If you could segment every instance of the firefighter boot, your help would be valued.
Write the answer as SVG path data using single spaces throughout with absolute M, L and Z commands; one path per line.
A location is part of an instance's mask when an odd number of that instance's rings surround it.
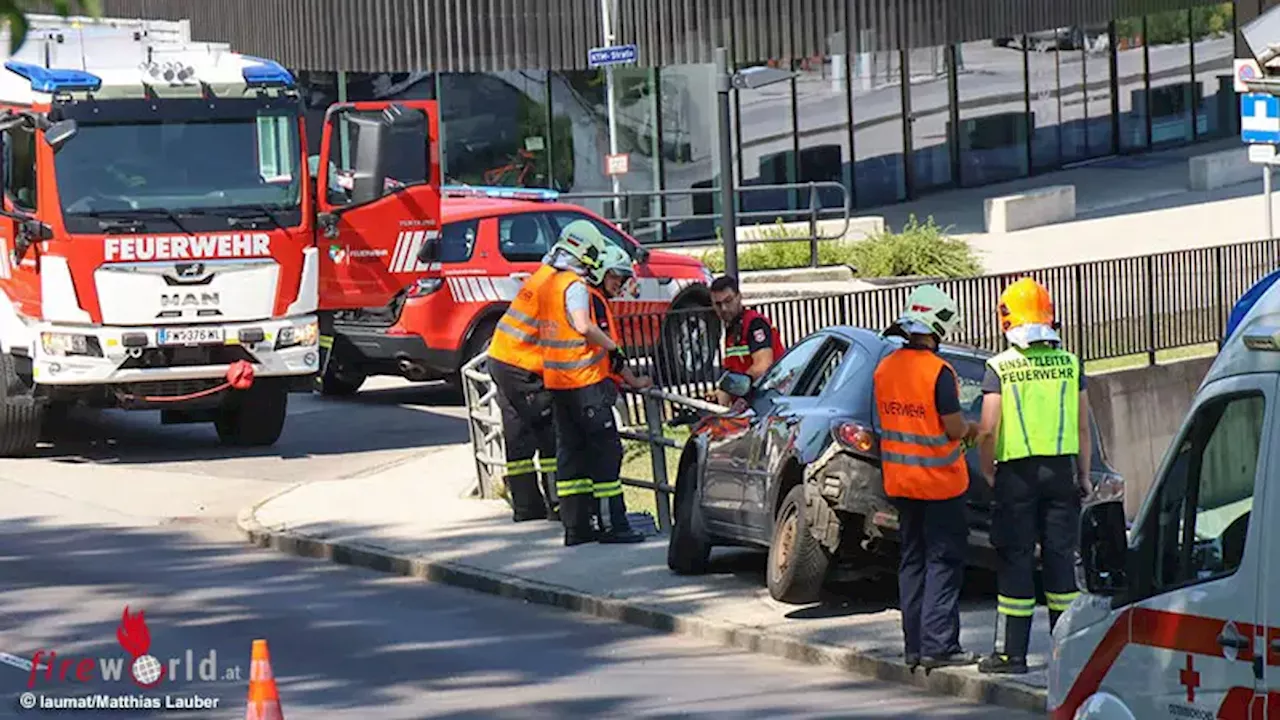
M 556 487 L 556 461 L 554 457 L 547 460 L 539 460 L 538 464 L 542 483 L 542 491 L 545 497 L 547 510 L 546 518 L 551 521 L 556 522 L 560 521 L 559 508 L 560 503 Z
M 564 545 L 568 547 L 593 542 L 597 539 L 592 520 L 593 508 L 592 496 L 588 493 L 562 496 L 559 509 L 559 515 L 565 529 Z
M 1028 670 L 1026 662 L 1026 654 L 1028 649 L 1033 618 L 1029 616 L 1023 617 L 1011 616 L 1000 613 L 997 616 L 995 648 L 993 653 L 979 662 L 978 667 L 979 672 L 985 674 L 1026 674 Z
M 597 498 L 600 527 L 599 542 L 605 544 L 630 544 L 643 542 L 645 538 L 644 534 L 633 529 L 628 521 L 624 498 L 619 484 L 616 495 L 605 498 Z
M 542 498 L 542 494 L 538 487 L 538 475 L 534 472 L 521 472 L 509 475 L 505 478 L 513 510 L 513 522 L 522 522 L 542 519 L 546 517 L 547 510 Z M 509 464 L 518 466 L 518 461 Z M 522 461 L 530 463 L 533 461 Z

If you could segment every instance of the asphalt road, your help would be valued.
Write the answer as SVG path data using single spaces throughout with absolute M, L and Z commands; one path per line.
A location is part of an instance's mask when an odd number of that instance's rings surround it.
M 231 522 L 237 510 L 286 485 L 315 477 L 350 477 L 417 456 L 423 443 L 456 441 L 465 430 L 455 398 L 444 390 L 401 388 L 376 391 L 347 402 L 302 398 L 277 452 L 219 457 L 206 427 L 160 427 L 152 418 L 111 414 L 78 422 L 69 439 L 49 449 L 41 459 L 0 461 L 0 558 L 5 579 L 0 594 L 0 717 L 43 716 L 18 708 L 23 691 L 61 697 L 93 692 L 218 699 L 217 710 L 115 712 L 110 717 L 242 718 L 251 645 L 256 637 L 268 640 L 286 718 L 343 718 L 732 717 L 975 718 L 991 716 L 992 710 L 828 669 L 807 667 L 508 600 L 324 563 L 298 560 L 244 545 Z M 59 681 L 57 662 L 51 680 L 22 667 L 38 651 L 57 652 L 59 660 L 90 661 L 126 657 L 115 635 L 126 606 L 145 613 L 150 653 L 166 665 L 178 659 L 176 678 L 145 692 L 119 680 Z M 107 712 L 52 711 L 47 716 L 93 717 Z M 186 674 L 187 650 L 196 662 L 191 681 Z M 201 682 L 201 670 L 220 679 Z

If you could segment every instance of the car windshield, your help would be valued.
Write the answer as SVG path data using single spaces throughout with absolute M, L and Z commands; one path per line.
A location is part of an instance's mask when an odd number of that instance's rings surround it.
M 81 122 L 78 135 L 55 155 L 57 186 L 65 217 L 154 212 L 177 213 L 205 208 L 272 210 L 291 210 L 300 206 L 301 182 L 297 115 L 277 111 L 233 118 L 99 124 Z

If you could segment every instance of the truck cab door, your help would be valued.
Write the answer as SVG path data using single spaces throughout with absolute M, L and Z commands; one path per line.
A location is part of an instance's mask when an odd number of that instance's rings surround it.
M 316 175 L 317 241 L 320 252 L 319 310 L 386 306 L 433 265 L 421 253 L 428 239 L 437 237 L 441 229 L 440 170 L 438 160 L 438 111 L 436 101 L 339 103 L 327 110 L 319 157 L 312 157 Z

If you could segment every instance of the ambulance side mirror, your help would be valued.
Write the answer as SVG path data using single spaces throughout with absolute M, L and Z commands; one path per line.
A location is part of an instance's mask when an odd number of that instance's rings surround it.
M 1128 559 L 1129 552 L 1124 507 L 1121 501 L 1108 501 L 1094 504 L 1084 508 L 1081 514 L 1080 535 L 1081 568 L 1084 589 L 1092 594 L 1102 596 L 1115 596 L 1126 588 Z

